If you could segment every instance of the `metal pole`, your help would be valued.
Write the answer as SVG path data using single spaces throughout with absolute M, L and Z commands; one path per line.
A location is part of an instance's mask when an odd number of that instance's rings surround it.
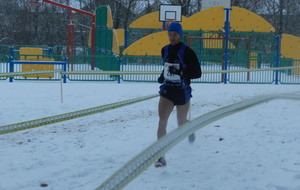
M 63 87 L 62 83 L 63 77 L 62 76 L 62 72 L 60 72 L 61 78 L 60 77 L 60 82 L 61 96 L 61 103 L 63 103 Z
M 92 18 L 92 22 L 91 37 L 91 49 L 92 59 L 91 70 L 94 70 L 95 66 L 95 33 L 96 35 L 95 28 L 96 30 L 95 25 L 95 21 L 96 19 L 94 14 Z
M 166 29 L 166 22 L 164 20 L 162 23 L 162 30 L 165 31 Z
M 280 59 L 281 53 L 280 51 L 281 41 L 282 36 L 276 36 L 276 50 L 275 63 L 275 67 L 279 67 L 280 63 Z M 279 81 L 279 72 L 277 69 L 275 72 L 275 84 L 278 85 Z
M 65 56 L 65 61 L 63 65 L 63 72 L 66 72 L 67 68 L 66 70 L 67 66 L 67 59 Z M 66 76 L 64 73 L 63 78 L 63 82 L 66 83 Z
M 124 30 L 125 34 L 125 41 L 124 48 L 126 49 L 129 45 L 129 33 L 128 29 L 126 29 Z
M 57 6 L 73 11 L 78 12 L 84 14 L 88 16 L 91 16 L 91 18 L 94 14 L 93 13 L 78 9 L 72 7 L 59 3 L 49 0 L 43 0 L 43 2 L 51 4 Z
M 250 45 L 251 41 L 249 38 L 248 43 L 248 69 L 252 68 L 251 67 L 251 63 L 250 58 L 251 60 L 250 56 L 251 58 L 251 43 Z M 250 72 L 248 72 L 247 75 L 247 81 L 250 81 Z
M 228 49 L 229 39 L 230 25 L 230 10 L 233 10 L 230 8 L 224 8 L 225 12 L 225 26 L 223 27 L 225 31 L 225 38 L 224 55 L 224 65 L 223 70 L 227 70 L 228 65 L 229 61 L 229 51 Z M 228 79 L 227 78 L 227 73 L 224 73 L 224 84 L 226 84 Z
M 119 66 L 118 70 L 121 71 L 121 59 L 119 56 L 118 61 L 118 68 Z M 118 75 L 118 82 L 120 85 L 121 79 L 121 75 Z
M 10 56 L 9 59 L 9 72 L 14 72 L 14 65 L 12 56 Z M 13 82 L 13 77 L 10 77 L 9 80 L 9 82 Z
M 201 65 L 202 65 L 204 57 L 203 59 L 203 49 L 204 45 L 202 44 L 204 44 L 204 40 L 202 39 L 200 39 L 199 42 L 199 52 L 200 58 L 199 56 L 200 60 L 199 58 L 200 64 Z M 203 36 L 203 32 L 201 31 L 200 30 L 200 35 L 198 36 L 202 37 Z

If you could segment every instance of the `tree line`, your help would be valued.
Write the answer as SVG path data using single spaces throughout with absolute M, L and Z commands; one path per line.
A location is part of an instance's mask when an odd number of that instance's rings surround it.
M 70 22 L 70 17 L 72 17 L 72 23 L 75 27 L 75 46 L 86 46 L 91 24 L 91 18 L 83 14 L 75 13 L 70 14 L 70 11 L 50 4 L 41 3 L 37 5 L 30 4 L 25 0 L 14 0 L 6 1 L 2 0 L 0 3 L 0 45 L 45 45 L 49 46 L 62 45 L 66 45 L 67 37 L 67 26 Z M 104 5 L 109 5 L 111 9 L 113 18 L 114 28 L 128 28 L 129 24 L 141 16 L 154 11 L 159 11 L 159 4 L 174 4 L 182 6 L 182 14 L 188 17 L 200 11 L 201 9 L 201 0 L 111 0 L 54 0 L 56 2 L 75 7 L 92 13 L 96 7 Z M 251 11 L 263 17 L 277 29 L 277 34 L 286 33 L 300 37 L 300 21 L 300 0 L 294 0 L 231 0 L 231 5 L 241 7 Z

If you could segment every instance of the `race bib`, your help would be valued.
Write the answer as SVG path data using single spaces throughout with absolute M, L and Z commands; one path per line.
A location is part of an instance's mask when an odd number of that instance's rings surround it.
M 175 68 L 180 69 L 180 67 L 179 63 L 171 63 L 165 62 L 164 65 L 164 77 L 165 79 L 170 81 L 173 82 L 180 82 L 181 80 L 180 75 L 174 74 L 172 74 L 169 72 L 169 68 L 170 66 L 174 66 Z

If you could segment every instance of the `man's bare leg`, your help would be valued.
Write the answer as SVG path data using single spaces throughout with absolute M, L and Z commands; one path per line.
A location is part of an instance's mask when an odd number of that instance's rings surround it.
M 190 105 L 190 100 L 187 104 L 183 105 L 178 105 L 176 106 L 177 112 L 177 118 L 178 126 L 180 126 L 187 122 L 188 121 L 187 117 Z
M 184 105 L 176 106 L 177 110 L 177 115 L 178 125 L 179 127 L 185 123 L 189 121 L 187 118 L 190 106 L 190 100 L 188 103 Z M 194 133 L 190 135 L 189 138 L 188 137 L 190 143 L 193 143 L 195 140 L 195 135 Z
M 158 139 L 167 134 L 166 130 L 169 117 L 174 107 L 174 103 L 169 100 L 161 96 L 160 95 L 159 106 L 158 104 L 159 121 L 157 133 L 157 137 Z
M 159 106 L 158 104 L 159 121 L 157 133 L 157 139 L 158 139 L 164 136 L 167 132 L 167 130 L 166 130 L 169 117 L 174 107 L 174 103 L 169 100 L 161 96 L 160 95 Z M 158 159 L 159 160 L 155 162 L 154 166 L 158 168 L 159 167 L 164 167 L 168 164 L 167 163 L 164 156 L 162 156 L 162 157 Z

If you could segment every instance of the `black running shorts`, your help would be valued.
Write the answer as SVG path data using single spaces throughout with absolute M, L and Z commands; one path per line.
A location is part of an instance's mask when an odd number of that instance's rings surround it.
M 192 96 L 191 93 L 191 88 L 189 85 L 185 85 L 181 87 L 175 86 L 171 86 L 164 84 L 160 86 L 160 89 L 159 94 L 164 97 L 173 102 L 174 105 L 183 105 L 187 104 Z

